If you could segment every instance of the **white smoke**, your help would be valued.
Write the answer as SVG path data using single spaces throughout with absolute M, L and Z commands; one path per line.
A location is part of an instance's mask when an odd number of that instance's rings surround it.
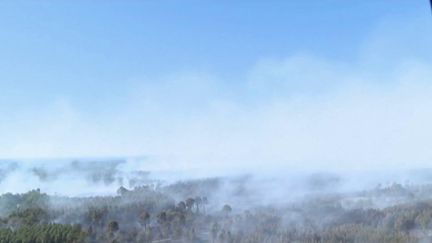
M 406 23 L 382 22 L 359 49 L 358 59 L 347 61 L 335 60 L 301 52 L 285 58 L 266 58 L 261 60 L 238 80 L 223 79 L 214 74 L 190 72 L 174 73 L 154 80 L 142 79 L 142 85 L 130 89 L 123 104 L 117 104 L 107 111 L 96 115 L 83 112 L 66 99 L 60 98 L 50 106 L 37 109 L 19 111 L 13 119 L 6 120 L 0 127 L 0 155 L 5 158 L 37 158 L 102 156 L 107 157 L 128 155 L 155 158 L 154 166 L 145 170 L 197 172 L 202 176 L 241 172 L 249 173 L 292 169 L 331 170 L 400 169 L 428 166 L 432 158 L 431 142 L 432 106 L 432 69 L 430 51 L 422 51 L 430 43 L 432 27 L 421 19 L 415 19 Z M 0 184 L 2 192 L 20 184 L 38 185 L 32 178 L 11 176 Z M 413 29 L 425 29 L 424 33 L 412 33 Z M 75 188 L 85 188 L 84 184 Z

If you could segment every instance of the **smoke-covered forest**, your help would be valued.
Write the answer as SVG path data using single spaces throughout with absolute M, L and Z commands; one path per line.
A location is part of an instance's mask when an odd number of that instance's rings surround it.
M 308 179 L 309 187 L 314 188 L 307 193 L 293 197 L 288 189 L 273 201 L 264 200 L 266 192 L 261 192 L 257 183 L 251 175 L 176 181 L 168 183 L 146 180 L 119 187 L 114 194 L 102 196 L 66 196 L 59 194 L 48 195 L 38 188 L 24 193 L 6 193 L 0 196 L 0 242 L 173 242 L 251 243 L 272 242 L 428 242 L 432 240 L 432 184 L 424 183 L 389 183 L 385 185 L 378 184 L 373 188 L 340 192 L 330 189 L 340 183 L 335 175 L 327 174 L 312 174 Z M 150 173 L 141 173 L 145 178 Z
M 303 0 L 168 0 L 98 0 L 94 1 L 16 0 L 0 0 L 0 243 L 432 243 L 432 0 L 307 1 Z

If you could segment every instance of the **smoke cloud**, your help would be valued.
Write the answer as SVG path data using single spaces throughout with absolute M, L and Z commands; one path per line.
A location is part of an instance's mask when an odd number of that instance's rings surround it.
M 285 58 L 271 57 L 260 60 L 247 72 L 237 76 L 236 80 L 205 72 L 174 72 L 164 77 L 136 77 L 142 81 L 140 86 L 130 88 L 123 102 L 94 115 L 78 108 L 68 99 L 61 97 L 50 105 L 39 109 L 21 110 L 0 126 L 0 155 L 4 158 L 46 158 L 146 156 L 152 159 L 145 166 L 135 163 L 142 172 L 178 171 L 191 174 L 198 172 L 206 176 L 215 176 L 227 173 L 249 173 L 279 170 L 320 170 L 324 168 L 332 170 L 399 169 L 427 166 L 432 157 L 431 142 L 432 130 L 428 128 L 432 121 L 431 100 L 432 84 L 431 57 L 428 51 L 418 50 L 432 38 L 431 32 L 411 34 L 411 30 L 424 28 L 424 20 L 416 18 L 405 23 L 382 21 L 360 47 L 357 58 L 350 60 L 337 60 L 304 52 L 295 53 Z M 59 174 L 83 171 L 85 177 L 98 183 L 109 184 L 117 180 L 116 169 L 129 163 L 115 162 L 101 165 L 97 163 L 90 165 L 78 163 L 55 169 L 48 168 L 46 164 L 28 166 L 34 177 L 41 181 L 54 181 Z M 15 169 L 12 164 L 1 171 L 1 178 Z M 93 174 L 93 170 L 98 171 L 102 167 L 106 168 L 107 174 Z M 5 185 L 2 181 L 2 190 L 6 192 Z

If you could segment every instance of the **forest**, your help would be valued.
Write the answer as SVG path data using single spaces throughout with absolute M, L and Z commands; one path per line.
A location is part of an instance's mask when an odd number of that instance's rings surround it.
M 115 195 L 76 197 L 49 195 L 38 189 L 19 194 L 7 193 L 0 196 L 0 242 L 32 242 L 36 243 L 87 242 L 208 242 L 215 243 L 294 242 L 431 242 L 432 229 L 432 184 L 399 184 L 377 185 L 374 189 L 340 193 L 332 192 L 306 194 L 293 200 L 270 203 L 257 201 L 260 196 L 247 186 L 250 181 L 249 177 L 238 179 L 214 178 L 180 181 L 168 184 L 153 183 L 127 188 L 123 186 L 119 187 Z M 227 187 L 231 187 L 227 195 L 222 195 Z

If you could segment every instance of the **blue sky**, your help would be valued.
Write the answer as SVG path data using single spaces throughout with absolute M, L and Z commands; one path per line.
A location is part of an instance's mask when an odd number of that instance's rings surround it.
M 429 15 L 426 1 L 406 1 L 359 1 L 355 3 L 344 1 L 243 1 L 214 3 L 205 1 L 105 1 L 62 3 L 52 1 L 2 2 L 0 17 L 0 41 L 2 90 L 8 91 L 2 100 L 2 105 L 16 110 L 11 103 L 19 108 L 49 102 L 60 96 L 81 107 L 97 110 L 108 103 L 120 98 L 139 81 L 133 81 L 143 76 L 158 77 L 166 73 L 186 72 L 208 72 L 229 78 L 241 76 L 261 58 L 282 58 L 302 51 L 347 62 L 356 60 L 361 44 L 378 22 L 385 18 L 408 18 L 420 15 Z M 98 93 L 98 100 L 93 94 Z
M 391 151 L 409 143 L 415 137 L 397 137 L 398 144 L 387 143 L 393 132 L 381 133 L 382 119 L 365 127 L 361 126 L 382 110 L 364 112 L 361 108 L 371 105 L 387 110 L 388 103 L 396 101 L 395 106 L 406 107 L 406 113 L 418 106 L 423 121 L 430 118 L 426 108 L 428 83 L 421 74 L 428 71 L 432 57 L 432 19 L 427 1 L 327 1 L 91 1 L 1 1 L 0 6 L 0 113 L 0 129 L 5 139 L 1 142 L 0 157 L 47 157 L 151 154 L 181 161 L 223 160 L 246 161 L 251 151 L 257 151 L 257 162 L 270 159 L 276 163 L 292 164 L 298 161 L 346 161 L 347 165 L 354 163 L 354 157 L 367 151 L 386 163 L 394 161 Z M 343 127 L 354 131 L 358 125 L 368 134 L 379 134 L 370 142 L 338 134 L 330 135 L 325 131 Z M 396 164 L 404 164 L 411 155 L 417 154 L 416 161 L 427 161 L 432 155 L 411 147 Z M 408 132 L 417 121 L 394 127 L 392 131 Z M 406 117 L 403 109 L 395 109 L 393 118 Z M 316 112 L 324 107 L 330 110 L 327 114 Z M 326 137 L 338 137 L 338 141 L 326 141 Z M 410 98 L 418 98 L 420 103 L 411 104 Z M 301 153 L 290 156 L 290 148 Z M 296 134 L 301 129 L 314 132 Z M 342 144 L 349 144 L 346 149 L 339 149 Z M 383 152 L 371 150 L 379 147 Z M 426 131 L 418 131 L 419 136 Z

